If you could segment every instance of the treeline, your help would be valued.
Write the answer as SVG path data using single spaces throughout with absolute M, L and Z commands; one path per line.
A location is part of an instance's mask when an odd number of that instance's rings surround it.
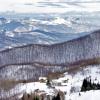
M 47 95 L 49 96 L 45 95 L 37 95 L 33 93 L 29 94 L 25 93 L 26 94 L 23 94 L 22 98 L 19 100 L 63 100 L 65 99 L 61 98 L 61 95 L 59 93 L 55 96 L 51 96 Z
M 50 66 L 40 67 L 33 65 L 11 65 L 13 66 L 8 66 L 1 69 L 0 70 L 0 75 L 1 79 L 10 79 L 23 80 L 27 80 L 25 81 L 30 80 L 31 80 L 35 81 L 39 79 L 40 76 L 47 76 L 49 72 L 50 73 L 54 73 L 59 72 L 67 69 L 66 68 L 66 67 L 59 66 L 55 66 L 51 67 Z
M 89 79 L 85 78 L 83 81 L 82 87 L 81 88 L 81 92 L 92 90 L 100 90 L 100 84 L 98 82 L 97 84 L 93 82 L 92 84 L 91 79 Z

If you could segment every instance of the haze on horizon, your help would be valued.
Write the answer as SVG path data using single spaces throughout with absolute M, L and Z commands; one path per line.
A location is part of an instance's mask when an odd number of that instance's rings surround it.
M 12 11 L 22 13 L 62 13 L 70 11 L 87 11 L 91 12 L 100 11 L 100 0 L 79 0 L 81 1 L 75 0 L 69 0 L 71 1 L 67 0 L 0 0 L 0 12 Z

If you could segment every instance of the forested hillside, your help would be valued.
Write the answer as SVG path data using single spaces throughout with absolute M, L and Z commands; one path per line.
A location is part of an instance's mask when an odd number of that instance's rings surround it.
M 39 76 L 44 76 L 49 74 L 47 73 L 67 71 L 66 70 L 67 68 L 69 69 L 71 65 L 72 67 L 70 68 L 75 68 L 74 65 L 79 65 L 79 66 L 83 64 L 83 66 L 91 64 L 96 64 L 100 63 L 99 59 L 100 57 L 100 30 L 99 30 L 83 37 L 66 42 L 58 44 L 50 45 L 46 45 L 32 44 L 24 46 L 12 48 L 13 49 L 8 49 L 1 51 L 0 52 L 0 77 L 3 78 L 20 79 L 24 80 L 25 79 L 31 79 L 35 80 L 38 79 Z
M 50 45 L 43 45 L 33 44 L 25 46 L 17 47 L 10 49 L 4 50 L 0 52 L 0 67 L 10 65 L 31 64 L 36 63 L 46 65 L 67 65 L 74 62 L 78 61 L 83 60 L 94 58 L 100 57 L 100 31 L 96 31 L 86 36 L 70 41 L 58 44 Z

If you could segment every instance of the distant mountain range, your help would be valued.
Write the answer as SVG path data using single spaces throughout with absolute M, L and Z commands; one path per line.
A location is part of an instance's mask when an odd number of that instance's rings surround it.
M 44 18 L 44 14 L 37 15 L 31 14 L 30 17 L 20 17 L 25 15 L 21 14 L 23 15 L 20 14 L 16 15 L 18 14 L 13 15 L 13 19 L 9 14 L 4 17 L 0 17 L 0 48 L 2 49 L 7 48 L 11 48 L 17 46 L 19 46 L 27 44 L 51 44 L 60 43 L 66 41 L 67 41 L 83 36 L 91 33 L 91 31 L 98 29 L 99 29 L 100 25 L 97 20 L 99 19 L 99 15 L 95 17 L 96 16 L 91 15 L 91 17 L 87 15 L 84 15 L 79 13 L 79 14 L 70 15 L 70 17 L 64 14 L 60 15 L 54 15 L 49 16 L 47 13 L 46 18 L 45 20 Z M 92 20 L 94 21 L 92 24 Z M 18 18 L 16 17 L 17 15 L 18 17 Z M 63 17 L 64 16 L 66 17 Z

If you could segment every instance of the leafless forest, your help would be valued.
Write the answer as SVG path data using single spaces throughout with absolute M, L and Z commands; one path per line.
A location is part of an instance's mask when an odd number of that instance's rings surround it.
M 98 58 L 100 57 L 100 30 L 96 31 L 95 31 L 92 33 L 83 37 L 66 42 L 58 44 L 50 45 L 44 45 L 32 44 L 24 46 L 16 47 L 11 49 L 7 49 L 2 51 L 0 51 L 0 75 L 3 79 L 4 77 L 8 78 L 11 76 L 13 76 L 9 78 L 11 78 L 18 79 L 32 79 L 30 78 L 36 79 L 37 77 L 46 75 L 50 72 L 55 72 L 59 71 L 66 70 L 66 69 L 69 65 L 79 61 Z M 10 72 L 12 73 L 9 73 Z

